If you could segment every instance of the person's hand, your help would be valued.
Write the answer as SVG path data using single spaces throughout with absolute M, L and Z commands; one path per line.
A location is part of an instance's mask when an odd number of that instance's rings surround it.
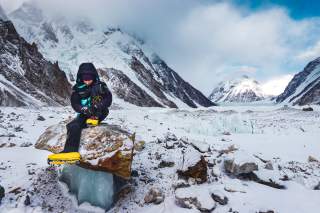
M 93 106 L 94 110 L 98 111 L 102 111 L 104 108 L 104 106 L 102 102 L 100 102 L 93 104 Z
M 90 116 L 92 113 L 91 109 L 85 106 L 86 107 L 82 107 L 81 110 L 81 112 L 82 114 Z

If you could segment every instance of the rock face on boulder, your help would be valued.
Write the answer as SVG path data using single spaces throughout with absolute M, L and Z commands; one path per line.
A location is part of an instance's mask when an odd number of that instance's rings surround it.
M 135 138 L 135 134 L 131 134 L 117 126 L 103 123 L 96 127 L 91 127 L 83 129 L 81 137 L 79 152 L 80 152 L 81 156 L 80 166 L 91 169 L 96 170 L 109 172 L 126 179 L 130 178 L 131 170 L 131 166 L 133 155 L 133 150 Z M 66 125 L 69 121 L 67 120 L 59 123 L 59 124 L 48 127 L 42 135 L 41 135 L 34 146 L 38 149 L 47 150 L 54 153 L 57 153 L 63 150 L 67 134 Z

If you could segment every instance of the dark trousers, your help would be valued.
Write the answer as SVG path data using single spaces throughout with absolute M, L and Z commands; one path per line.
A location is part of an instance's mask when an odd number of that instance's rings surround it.
M 85 115 L 81 114 L 79 114 L 76 118 L 69 123 L 67 125 L 67 137 L 63 152 L 78 152 L 80 142 L 81 134 L 82 129 L 87 127 L 86 121 L 89 117 Z M 107 116 L 109 112 L 107 109 L 106 111 L 100 112 L 95 115 L 99 118 L 99 122 L 103 121 Z

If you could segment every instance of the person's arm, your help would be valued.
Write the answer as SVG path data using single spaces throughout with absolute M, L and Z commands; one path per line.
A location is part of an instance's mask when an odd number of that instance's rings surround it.
M 94 93 L 97 94 L 98 94 L 103 97 L 102 98 L 100 102 L 95 104 L 98 109 L 105 109 L 110 107 L 112 103 L 112 95 L 106 84 L 103 82 L 102 82 L 93 89 L 95 90 Z
M 103 93 L 102 105 L 107 108 L 109 108 L 111 106 L 112 102 L 112 94 L 108 88 L 106 86 L 105 90 L 106 90 L 104 94 Z
M 74 110 L 79 113 L 81 113 L 81 109 L 82 109 L 80 97 L 78 93 L 74 91 L 73 90 L 71 97 L 71 105 Z

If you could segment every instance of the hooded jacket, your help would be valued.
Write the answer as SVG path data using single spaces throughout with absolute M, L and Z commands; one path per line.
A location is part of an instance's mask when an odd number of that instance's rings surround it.
M 98 73 L 96 69 L 92 63 L 82 63 L 79 67 L 77 75 L 76 84 L 72 87 L 73 91 L 71 97 L 71 103 L 72 107 L 76 112 L 81 113 L 81 108 L 85 106 L 90 107 L 94 104 L 97 104 L 101 110 L 107 110 L 111 106 L 112 100 L 112 95 L 106 84 L 99 79 Z M 88 86 L 84 83 L 82 78 L 84 74 L 94 76 L 92 84 Z

